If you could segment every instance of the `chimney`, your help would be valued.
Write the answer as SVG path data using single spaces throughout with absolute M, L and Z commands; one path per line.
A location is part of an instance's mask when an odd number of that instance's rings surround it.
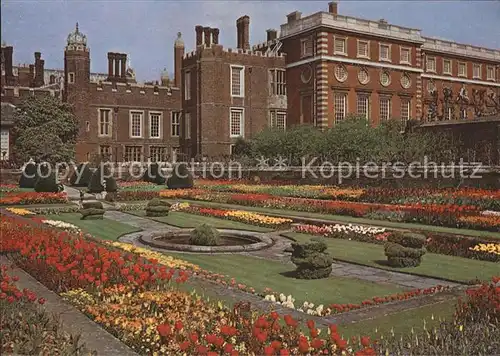
M 219 29 L 217 28 L 213 28 L 212 31 L 212 43 L 215 44 L 219 44 Z
M 287 15 L 287 23 L 291 23 L 295 21 L 297 21 L 301 19 L 301 15 L 302 13 L 298 11 L 295 11 Z
M 177 38 L 174 44 L 174 86 L 181 89 L 182 62 L 184 55 L 185 51 L 185 47 L 181 32 L 177 32 Z
M 116 53 L 113 54 L 114 62 L 114 74 L 113 76 L 115 79 L 120 76 L 120 54 Z
M 127 54 L 125 53 L 123 54 L 119 54 L 121 63 L 121 78 L 124 79 L 125 79 L 126 75 L 126 70 Z
M 34 86 L 36 87 L 40 87 L 44 85 L 44 60 L 41 59 L 41 53 L 39 52 L 35 52 L 34 57 L 35 55 L 35 71 Z
M 114 53 L 110 52 L 109 51 L 107 55 L 108 59 L 108 80 L 114 77 Z
M 196 34 L 196 47 L 197 47 L 203 44 L 203 27 L 199 25 L 198 24 L 195 28 Z
M 9 85 L 13 85 L 13 78 L 14 80 L 13 71 L 13 47 L 11 46 L 6 46 L 1 49 L 3 54 L 5 73 L 6 84 Z
M 265 32 L 267 32 L 267 42 L 275 40 L 277 37 L 277 30 L 273 29 L 269 29 Z
M 249 50 L 250 48 L 249 35 L 249 28 L 250 20 L 249 16 L 246 15 L 241 17 L 237 20 L 237 47 L 238 49 Z
M 203 27 L 204 39 L 204 45 L 207 47 L 211 47 L 212 42 L 211 37 L 211 28 L 209 27 Z
M 34 87 L 35 81 L 35 66 L 32 64 L 30 64 L 29 67 L 29 75 L 30 81 L 29 85 L 30 87 Z
M 333 1 L 328 4 L 329 6 L 329 13 L 336 15 L 338 14 L 338 1 Z

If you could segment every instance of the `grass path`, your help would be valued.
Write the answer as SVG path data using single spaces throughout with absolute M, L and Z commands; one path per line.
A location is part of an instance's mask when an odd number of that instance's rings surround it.
M 52 220 L 58 220 L 73 224 L 79 227 L 83 231 L 103 240 L 110 240 L 115 241 L 122 235 L 139 231 L 141 230 L 126 224 L 105 218 L 102 220 L 81 220 L 81 214 L 77 213 L 61 213 L 63 214 L 51 215 L 47 215 L 46 218 Z
M 193 228 L 202 224 L 208 224 L 216 228 L 225 229 L 230 229 L 245 230 L 259 232 L 269 232 L 274 230 L 269 228 L 247 224 L 240 222 L 224 219 L 181 212 L 170 212 L 168 216 L 162 217 L 147 217 L 144 211 L 128 211 L 127 213 L 137 216 L 146 218 L 180 228 Z
M 194 204 L 213 207 L 237 209 L 265 213 L 272 215 L 288 216 L 300 218 L 307 218 L 324 220 L 341 223 L 348 223 L 363 224 L 375 226 L 380 226 L 389 228 L 406 229 L 445 233 L 454 234 L 477 237 L 487 237 L 500 239 L 500 232 L 495 232 L 453 228 L 412 223 L 403 223 L 354 217 L 339 215 L 332 215 L 297 211 L 291 210 L 267 208 L 244 206 L 231 204 L 215 203 L 182 199 L 178 201 L 188 202 Z
M 368 298 L 389 295 L 403 290 L 395 286 L 382 285 L 371 282 L 348 278 L 338 277 L 316 280 L 302 280 L 289 277 L 289 273 L 295 270 L 295 265 L 235 254 L 199 255 L 167 252 L 173 256 L 198 265 L 202 268 L 212 272 L 227 275 L 234 278 L 240 283 L 250 286 L 259 291 L 269 288 L 277 292 L 293 296 L 296 300 L 296 305 L 305 301 L 327 305 L 333 303 L 358 303 Z
M 339 239 L 315 237 L 320 239 L 326 243 L 328 247 L 328 251 L 335 259 L 339 260 L 393 271 L 413 273 L 434 278 L 442 278 L 459 282 L 467 282 L 474 279 L 489 280 L 500 273 L 500 264 L 492 262 L 476 260 L 452 256 L 429 253 L 425 254 L 421 265 L 413 268 L 393 268 L 384 264 L 386 257 L 384 253 L 384 249 L 382 245 Z M 305 242 L 314 237 L 313 235 L 291 232 L 283 234 L 300 242 Z

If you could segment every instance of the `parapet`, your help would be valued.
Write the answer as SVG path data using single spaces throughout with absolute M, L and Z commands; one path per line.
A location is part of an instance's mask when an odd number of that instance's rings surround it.
M 131 83 L 111 82 L 107 81 L 92 82 L 91 84 L 95 86 L 97 91 L 114 92 L 122 94 L 125 93 L 135 95 L 155 95 L 168 97 L 174 95 L 180 94 L 180 88 L 175 87 L 156 85 L 145 84 Z

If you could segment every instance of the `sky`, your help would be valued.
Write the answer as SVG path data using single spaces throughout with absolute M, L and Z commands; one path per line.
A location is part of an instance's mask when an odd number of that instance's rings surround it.
M 173 73 L 173 44 L 177 36 L 177 32 L 181 32 L 188 52 L 195 48 L 195 26 L 199 25 L 220 28 L 219 42 L 228 48 L 236 48 L 236 18 L 245 15 L 250 16 L 250 41 L 252 45 L 265 41 L 267 28 L 279 29 L 280 24 L 286 23 L 286 15 L 297 10 L 305 16 L 321 11 L 328 11 L 328 1 L 199 1 L 107 0 L 65 1 L 45 0 L 41 1 L 1 0 L 1 40 L 14 47 L 14 64 L 34 62 L 34 52 L 41 51 L 46 68 L 63 68 L 66 38 L 78 21 L 80 30 L 86 35 L 91 55 L 91 71 L 107 73 L 107 52 L 124 52 L 129 55 L 138 80 L 159 80 L 163 67 Z M 356 1 L 340 0 L 338 6 L 339 14 L 374 20 L 385 18 L 391 24 L 422 29 L 422 35 L 447 39 L 462 43 L 500 49 L 500 1 Z

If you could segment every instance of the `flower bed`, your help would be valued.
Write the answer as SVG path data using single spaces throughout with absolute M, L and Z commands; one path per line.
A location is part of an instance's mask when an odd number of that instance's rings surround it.
M 180 206 L 179 211 L 206 216 L 228 219 L 231 220 L 249 224 L 276 229 L 288 229 L 293 221 L 290 219 L 273 217 L 250 212 L 238 210 L 230 210 L 207 208 L 203 207 L 191 206 L 188 204 Z
M 11 252 L 16 263 L 50 288 L 58 292 L 82 311 L 136 350 L 141 353 L 178 354 L 183 352 L 205 354 L 269 354 L 269 347 L 284 355 L 300 352 L 320 352 L 324 354 L 337 355 L 343 351 L 354 352 L 348 348 L 348 342 L 335 333 L 329 340 L 318 339 L 319 330 L 311 327 L 310 337 L 303 336 L 298 330 L 298 322 L 289 316 L 284 316 L 285 326 L 280 325 L 279 316 L 275 313 L 257 316 L 244 304 L 231 311 L 220 303 L 213 305 L 198 297 L 172 288 L 167 282 L 177 275 L 176 282 L 183 283 L 189 275 L 184 271 L 168 270 L 154 259 L 147 260 L 137 253 L 121 252 L 85 239 L 80 236 L 57 232 L 52 229 L 26 225 L 20 219 L 3 216 L 1 220 L 2 230 L 6 238 L 0 242 L 0 252 Z M 360 347 L 366 351 L 368 345 Z
M 26 192 L 22 192 L 18 193 L 9 193 L 5 195 L 0 198 L 0 204 L 5 205 L 19 205 L 42 204 L 63 204 L 68 202 L 67 198 L 66 193 L 48 193 Z
M 446 255 L 462 257 L 493 262 L 500 262 L 500 255 L 493 252 L 499 248 L 500 244 L 492 243 L 490 241 L 476 238 L 471 238 L 449 234 L 422 232 L 427 238 L 426 248 L 429 252 Z M 299 224 L 292 227 L 295 232 L 321 236 L 328 238 L 335 238 L 352 240 L 369 243 L 382 244 L 386 241 L 390 233 L 383 228 L 365 227 L 350 224 L 346 225 L 337 224 L 333 225 L 324 225 L 320 226 L 305 224 Z
M 81 231 L 78 227 L 70 223 L 65 222 L 57 220 L 41 220 L 42 223 L 63 230 L 70 232 L 76 233 L 80 233 Z
M 18 185 L 14 184 L 0 184 L 0 193 L 5 193 L 18 192 L 20 189 Z

